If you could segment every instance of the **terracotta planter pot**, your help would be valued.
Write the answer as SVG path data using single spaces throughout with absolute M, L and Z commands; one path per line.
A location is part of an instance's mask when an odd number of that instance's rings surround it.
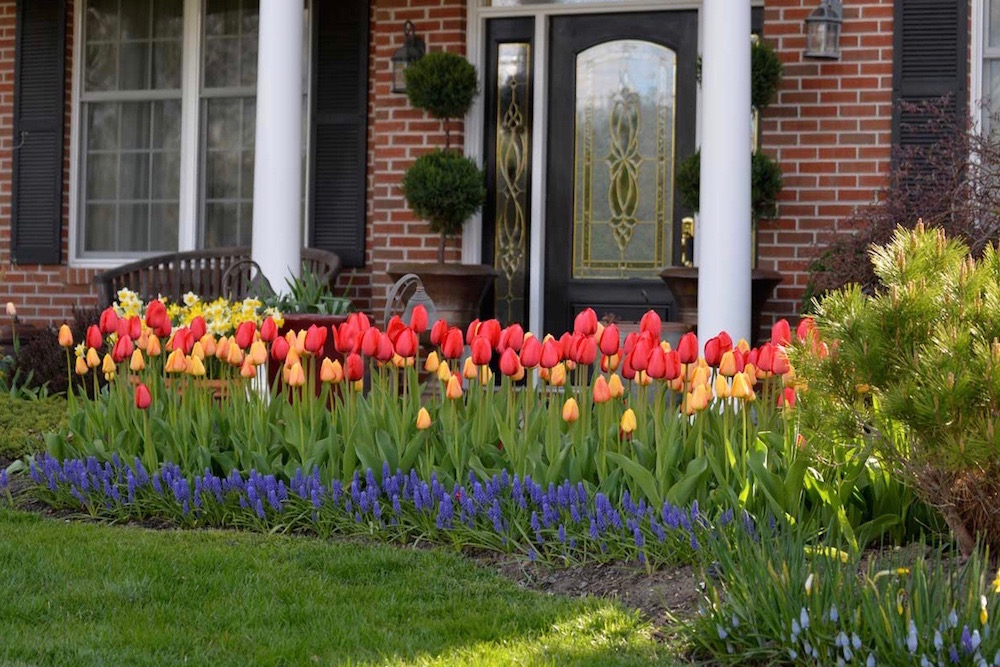
M 394 281 L 411 272 L 419 277 L 427 293 L 433 301 L 437 310 L 438 317 L 443 318 L 451 325 L 465 330 L 470 322 L 478 317 L 483 296 L 496 279 L 497 273 L 492 266 L 480 264 L 476 265 L 439 263 L 396 263 L 389 266 L 388 274 Z
M 336 349 L 334 339 L 329 329 L 334 325 L 338 326 L 347 320 L 347 315 L 326 315 L 303 313 L 283 314 L 284 322 L 278 331 L 279 336 L 285 336 L 288 331 L 308 330 L 310 326 L 325 327 L 328 331 L 322 355 L 331 359 L 343 361 L 343 356 Z M 269 359 L 267 364 L 268 370 L 268 380 L 269 386 L 273 386 L 275 380 L 280 372 L 281 365 Z M 320 383 L 317 383 L 317 396 L 321 387 Z

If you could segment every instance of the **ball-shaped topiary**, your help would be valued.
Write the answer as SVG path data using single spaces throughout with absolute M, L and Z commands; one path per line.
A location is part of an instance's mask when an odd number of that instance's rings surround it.
M 409 206 L 417 215 L 429 222 L 431 230 L 442 235 L 441 253 L 443 262 L 443 247 L 445 238 L 457 234 L 465 221 L 480 209 L 486 198 L 484 175 L 472 160 L 450 150 L 438 149 L 419 157 L 405 174 L 402 183 L 403 192 Z
M 465 58 L 457 54 L 445 52 L 434 52 L 407 66 L 405 72 L 407 95 L 412 106 L 423 110 L 440 119 L 451 119 L 463 117 L 470 107 L 477 92 L 478 81 L 475 67 Z
M 772 102 L 780 85 L 783 72 L 783 65 L 776 51 L 769 43 L 759 40 L 752 45 L 751 54 L 751 105 L 759 110 L 763 109 Z
M 782 187 L 782 173 L 779 165 L 772 158 L 762 153 L 758 152 L 751 155 L 751 210 L 754 218 L 770 218 L 776 214 L 776 201 Z M 682 204 L 693 211 L 698 211 L 700 206 L 700 150 L 678 163 L 675 178 L 677 193 Z

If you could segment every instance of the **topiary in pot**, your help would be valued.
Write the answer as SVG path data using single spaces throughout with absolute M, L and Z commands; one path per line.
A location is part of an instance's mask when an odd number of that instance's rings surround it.
M 445 52 L 435 52 L 427 55 L 407 67 L 405 74 L 408 100 L 413 107 L 424 110 L 433 116 L 442 120 L 446 134 L 446 149 L 450 147 L 450 121 L 464 116 L 471 106 L 478 91 L 478 81 L 475 67 L 466 59 L 456 54 Z
M 483 174 L 473 161 L 450 150 L 438 149 L 420 157 L 405 174 L 402 183 L 404 195 L 411 209 L 430 224 L 431 230 L 440 234 L 439 261 L 444 263 L 445 239 L 458 233 L 466 220 L 481 208 L 486 196 Z

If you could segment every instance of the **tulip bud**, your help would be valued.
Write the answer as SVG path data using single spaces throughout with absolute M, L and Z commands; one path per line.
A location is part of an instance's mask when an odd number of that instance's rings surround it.
M 277 326 L 274 320 L 270 315 L 264 319 L 261 326 L 260 333 L 261 340 L 267 343 L 273 342 L 277 337 L 278 333 Z
M 784 387 L 782 391 L 778 396 L 777 403 L 779 407 L 783 407 L 794 408 L 796 400 L 796 393 L 794 387 Z
M 509 326 L 502 331 L 498 345 L 498 351 L 502 353 L 506 349 L 511 348 L 515 353 L 519 353 L 523 345 L 525 338 L 525 332 L 520 324 L 516 323 Z
M 73 340 L 72 333 L 68 325 L 64 324 L 59 328 L 58 338 L 58 342 L 61 347 L 68 348 L 73 346 Z
M 252 362 L 248 355 L 244 360 L 240 367 L 240 376 L 245 379 L 254 379 L 257 375 L 256 366 Z
M 325 326 L 321 327 L 315 325 L 311 325 L 306 333 L 303 346 L 305 350 L 314 355 L 319 355 L 325 346 L 328 330 Z
M 566 381 L 566 368 L 563 363 L 559 363 L 550 370 L 549 384 L 553 386 L 563 386 Z
M 190 356 L 203 360 L 205 359 L 205 353 L 203 347 L 199 341 L 195 342 L 191 349 Z
M 736 374 L 737 370 L 734 352 L 730 350 L 724 353 L 721 358 L 718 367 L 720 375 L 728 378 L 732 377 Z
M 238 326 L 235 337 L 235 342 L 238 347 L 245 350 L 253 342 L 254 334 L 256 331 L 256 323 L 248 320 L 243 322 Z
M 237 367 L 243 364 L 245 355 L 241 346 L 230 344 L 226 361 L 232 366 Z
M 488 386 L 493 384 L 494 375 L 492 369 L 488 365 L 478 366 L 478 377 L 479 383 L 483 386 Z
M 254 366 L 258 366 L 264 364 L 267 360 L 267 350 L 263 340 L 257 340 L 251 344 L 248 357 Z
M 753 392 L 752 386 L 745 372 L 739 372 L 734 376 L 732 385 L 731 396 L 736 399 L 743 400 L 749 400 Z
M 271 349 L 271 355 L 272 359 L 278 362 L 284 362 L 290 351 L 290 347 L 288 342 L 284 337 L 279 337 L 274 340 Z M 221 352 L 222 346 L 222 341 L 220 341 L 219 349 Z
M 441 362 L 435 372 L 439 380 L 444 383 L 447 383 L 450 378 L 452 374 L 450 370 L 449 366 L 447 362 Z
M 649 356 L 645 371 L 648 376 L 655 379 L 662 379 L 666 377 L 667 365 L 667 355 L 658 344 L 652 350 Z
M 431 328 L 430 339 L 431 344 L 435 346 L 441 346 L 450 328 L 445 319 L 438 319 Z
M 640 331 L 649 334 L 655 340 L 660 340 L 662 331 L 662 321 L 658 313 L 653 310 L 648 310 L 642 317 L 640 321 Z
M 464 341 L 460 330 L 456 328 L 452 328 L 447 332 L 442 345 L 442 353 L 445 358 L 451 360 L 460 358 L 464 350 Z
M 149 388 L 144 384 L 141 383 L 136 386 L 135 393 L 135 406 L 141 410 L 145 410 L 149 408 L 152 402 L 151 394 Z
M 436 351 L 432 351 L 427 357 L 425 361 L 424 368 L 427 372 L 435 374 L 440 364 L 440 360 Z
M 356 353 L 352 353 L 347 356 L 345 363 L 345 376 L 349 382 L 354 382 L 361 381 L 364 375 L 364 367 L 361 357 Z
M 104 334 L 109 334 L 117 331 L 118 323 L 118 317 L 113 307 L 108 307 L 100 314 L 99 323 L 100 331 Z M 8 303 L 8 314 L 13 315 L 17 313 L 11 313 L 11 309 L 13 308 L 13 304 Z
M 499 367 L 502 374 L 509 377 L 513 377 L 522 368 L 517 354 L 513 348 L 508 347 L 501 355 L 499 363 Z
M 296 362 L 289 370 L 288 385 L 292 387 L 300 387 L 304 385 L 306 380 L 303 368 L 300 362 Z
M 416 428 L 419 430 L 427 430 L 431 425 L 431 419 L 426 407 L 421 407 L 418 413 L 416 421 Z
M 477 318 L 470 322 L 465 333 L 465 339 L 464 337 L 465 344 L 471 345 L 472 340 L 478 332 L 479 327 L 482 322 Z
M 422 333 L 427 329 L 428 323 L 428 314 L 426 308 L 423 304 L 418 304 L 411 313 L 409 326 L 412 331 L 418 334 Z M 411 355 L 402 355 L 406 357 Z
M 289 350 L 284 362 L 284 367 L 289 370 L 293 364 L 297 363 L 301 363 L 301 359 L 299 354 L 293 346 Z
M 101 330 L 97 325 L 92 325 L 87 328 L 85 338 L 85 342 L 88 348 L 98 349 L 103 346 L 104 340 Z
M 394 345 L 396 353 L 404 358 L 411 358 L 416 355 L 419 345 L 417 334 L 413 329 L 404 329 L 397 337 Z
M 731 391 L 727 378 L 721 374 L 717 374 L 714 385 L 714 391 L 716 396 L 721 399 L 729 398 Z
M 611 399 L 611 392 L 607 381 L 603 375 L 599 375 L 595 381 L 593 387 L 593 400 L 595 404 L 603 404 Z
M 553 340 L 549 339 L 542 344 L 540 360 L 540 365 L 544 368 L 551 369 L 561 362 L 562 356 L 560 346 Z
M 637 421 L 635 413 L 632 408 L 628 408 L 624 412 L 620 421 L 620 429 L 623 434 L 628 435 L 634 432 L 637 426 Z
M 520 355 L 520 359 L 521 365 L 528 369 L 533 368 L 539 365 L 542 351 L 542 344 L 536 337 L 532 337 L 526 338 L 521 348 Z
M 565 401 L 562 410 L 562 420 L 568 423 L 574 423 L 579 419 L 580 415 L 579 407 L 575 398 L 571 397 Z
M 775 322 L 772 327 L 771 344 L 777 346 L 785 346 L 789 344 L 791 340 L 791 335 L 790 326 L 787 320 L 783 318 Z
M 113 358 L 110 353 L 105 355 L 102 361 L 102 371 L 106 374 L 114 373 L 116 370 L 116 365 Z
M 470 380 L 476 378 L 478 372 L 476 366 L 471 357 L 467 357 L 464 362 L 462 374 L 464 378 Z
M 692 332 L 688 332 L 682 336 L 679 342 L 677 350 L 681 364 L 691 364 L 698 360 L 698 343 L 696 335 Z
M 616 399 L 622 397 L 624 393 L 624 387 L 620 377 L 617 373 L 613 373 L 608 381 L 608 385 L 611 398 L 615 398 Z
M 717 336 L 708 340 L 705 345 L 705 360 L 707 364 L 713 368 L 718 366 L 721 360 L 721 356 L 722 354 L 720 341 Z
M 577 314 L 574 323 L 574 333 L 586 336 L 592 336 L 596 331 L 598 323 L 596 314 L 593 309 L 589 307 Z
M 77 375 L 84 375 L 88 372 L 89 368 L 87 362 L 82 355 L 81 357 L 76 357 L 75 367 L 75 371 Z
M 146 366 L 141 350 L 135 349 L 132 354 L 130 360 L 129 367 L 132 372 L 141 372 Z
M 691 394 L 690 406 L 694 411 L 699 412 L 707 408 L 709 402 L 711 397 L 711 393 L 707 385 L 702 384 L 695 387 Z
M 775 348 L 771 369 L 773 374 L 781 376 L 787 373 L 791 370 L 790 364 L 786 353 L 783 348 Z
M 95 348 L 91 347 L 87 349 L 86 358 L 86 363 L 89 368 L 95 368 L 100 366 L 101 362 L 100 358 Z
M 323 358 L 320 371 L 320 381 L 326 383 L 338 382 L 337 374 L 332 360 L 328 358 Z
M 192 355 L 188 358 L 187 365 L 187 373 L 192 376 L 197 377 L 201 377 L 205 376 L 206 372 L 203 362 L 201 359 Z
M 200 339 L 207 333 L 207 326 L 204 317 L 199 315 L 192 319 L 189 327 L 195 339 Z
M 600 348 L 603 355 L 608 356 L 612 356 L 617 354 L 620 346 L 620 335 L 618 327 L 613 323 L 605 327 L 600 339 Z
M 17 312 L 15 304 L 12 302 L 6 302 L 6 312 L 8 316 L 13 318 L 17 316 Z
M 471 345 L 471 358 L 474 364 L 479 365 L 484 365 L 489 363 L 492 355 L 492 350 L 489 341 L 486 337 L 480 335 L 474 338 Z
M 463 393 L 462 386 L 458 376 L 453 374 L 449 377 L 446 390 L 446 397 L 449 399 L 456 400 L 462 397 Z

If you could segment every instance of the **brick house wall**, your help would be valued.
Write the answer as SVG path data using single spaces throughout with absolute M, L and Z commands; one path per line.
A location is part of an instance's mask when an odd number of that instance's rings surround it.
M 784 64 L 784 77 L 776 101 L 765 110 L 761 128 L 763 150 L 777 159 L 783 171 L 784 186 L 775 219 L 762 221 L 759 228 L 759 267 L 776 269 L 786 276 L 761 320 L 766 327 L 777 318 L 795 316 L 800 310 L 810 261 L 832 235 L 845 230 L 846 221 L 859 207 L 872 202 L 879 189 L 885 185 L 891 157 L 893 50 L 893 0 L 868 0 L 845 3 L 841 43 L 842 55 L 839 62 L 803 59 L 805 47 L 804 20 L 817 4 L 814 0 L 766 0 L 764 11 L 764 38 L 776 47 Z

